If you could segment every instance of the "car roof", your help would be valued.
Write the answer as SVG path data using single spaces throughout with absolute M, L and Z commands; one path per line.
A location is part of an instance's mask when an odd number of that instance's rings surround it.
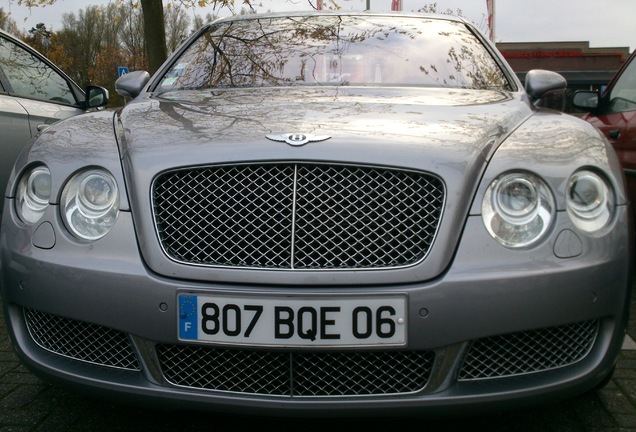
M 388 17 L 403 17 L 424 18 L 451 21 L 462 23 L 469 23 L 463 18 L 452 15 L 411 12 L 382 12 L 360 11 L 300 11 L 296 12 L 274 12 L 259 14 L 240 15 L 220 18 L 213 22 L 212 24 L 228 21 L 253 20 L 273 18 L 294 17 L 323 16 L 365 16 Z

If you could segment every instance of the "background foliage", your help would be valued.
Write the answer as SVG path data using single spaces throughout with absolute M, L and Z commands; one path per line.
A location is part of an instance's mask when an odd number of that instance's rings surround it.
M 146 70 L 153 73 L 166 58 L 169 53 L 173 51 L 195 30 L 217 18 L 210 14 L 203 16 L 189 14 L 193 6 L 213 5 L 215 10 L 226 8 L 232 13 L 241 15 L 254 13 L 253 5 L 257 0 L 242 0 L 243 7 L 239 11 L 235 11 L 235 0 L 170 0 L 164 7 L 162 0 L 118 0 L 105 6 L 89 5 L 75 13 L 71 12 L 63 15 L 61 31 L 49 31 L 44 24 L 39 24 L 27 32 L 21 32 L 12 17 L 0 6 L 0 28 L 17 36 L 53 61 L 83 88 L 90 84 L 103 86 L 109 90 L 111 98 L 110 106 L 121 106 L 125 102 L 114 90 L 119 65 L 128 67 L 129 71 Z M 462 16 L 462 10 L 439 10 L 436 2 L 423 5 L 418 12 L 448 14 Z M 38 7 L 53 4 L 57 0 L 11 0 L 24 7 Z M 329 9 L 339 9 L 339 0 L 322 0 L 323 7 Z M 318 0 L 306 0 L 309 8 L 315 8 Z M 145 26 L 144 20 L 151 22 L 152 26 Z M 155 24 L 163 21 L 163 26 Z
M 60 31 L 49 31 L 43 23 L 26 32 L 20 31 L 16 22 L 0 6 L 0 28 L 18 37 L 47 57 L 63 70 L 77 83 L 84 88 L 89 84 L 100 85 L 108 89 L 111 96 L 110 106 L 123 106 L 123 99 L 115 93 L 114 84 L 117 78 L 118 66 L 128 67 L 130 71 L 139 70 L 149 70 L 142 11 L 134 1 L 124 1 L 117 3 L 112 3 L 105 7 L 88 5 L 85 9 L 64 14 Z M 164 15 L 164 23 L 168 53 L 174 51 L 194 30 L 215 19 L 213 15 L 191 17 L 186 8 L 180 7 L 166 7 Z M 245 8 L 238 13 L 250 13 Z

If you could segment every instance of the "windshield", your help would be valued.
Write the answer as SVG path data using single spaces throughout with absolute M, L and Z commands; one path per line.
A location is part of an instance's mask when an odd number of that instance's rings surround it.
M 162 92 L 173 90 L 214 88 L 313 85 L 340 85 L 425 86 L 484 89 L 511 89 L 507 79 L 489 52 L 466 26 L 460 22 L 412 17 L 342 16 L 302 16 L 237 20 L 214 25 L 197 39 L 173 64 L 172 68 L 162 78 L 156 90 Z

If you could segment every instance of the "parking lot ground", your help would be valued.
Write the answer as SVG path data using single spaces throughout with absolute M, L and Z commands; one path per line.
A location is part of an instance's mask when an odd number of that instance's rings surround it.
M 627 337 L 612 380 L 602 389 L 571 399 L 532 409 L 473 417 L 461 417 L 431 420 L 403 418 L 379 419 L 294 419 L 256 418 L 244 416 L 221 416 L 202 412 L 160 411 L 112 403 L 45 383 L 20 365 L 10 343 L 2 316 L 0 322 L 0 432 L 51 432 L 82 431 L 101 432 L 136 431 L 177 432 L 200 431 L 231 432 L 247 430 L 284 432 L 289 431 L 315 432 L 392 431 L 418 431 L 453 432 L 457 431 L 486 432 L 613 432 L 636 431 L 636 326 L 636 295 L 632 295 L 632 314 Z

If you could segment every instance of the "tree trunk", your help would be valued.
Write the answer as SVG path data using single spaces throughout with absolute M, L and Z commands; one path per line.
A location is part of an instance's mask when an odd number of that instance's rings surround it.
M 165 31 L 164 16 L 162 0 L 141 0 L 141 4 L 144 21 L 144 30 L 146 45 L 146 50 L 148 58 L 149 72 L 152 74 L 157 71 L 162 64 L 167 58 L 167 52 Z

